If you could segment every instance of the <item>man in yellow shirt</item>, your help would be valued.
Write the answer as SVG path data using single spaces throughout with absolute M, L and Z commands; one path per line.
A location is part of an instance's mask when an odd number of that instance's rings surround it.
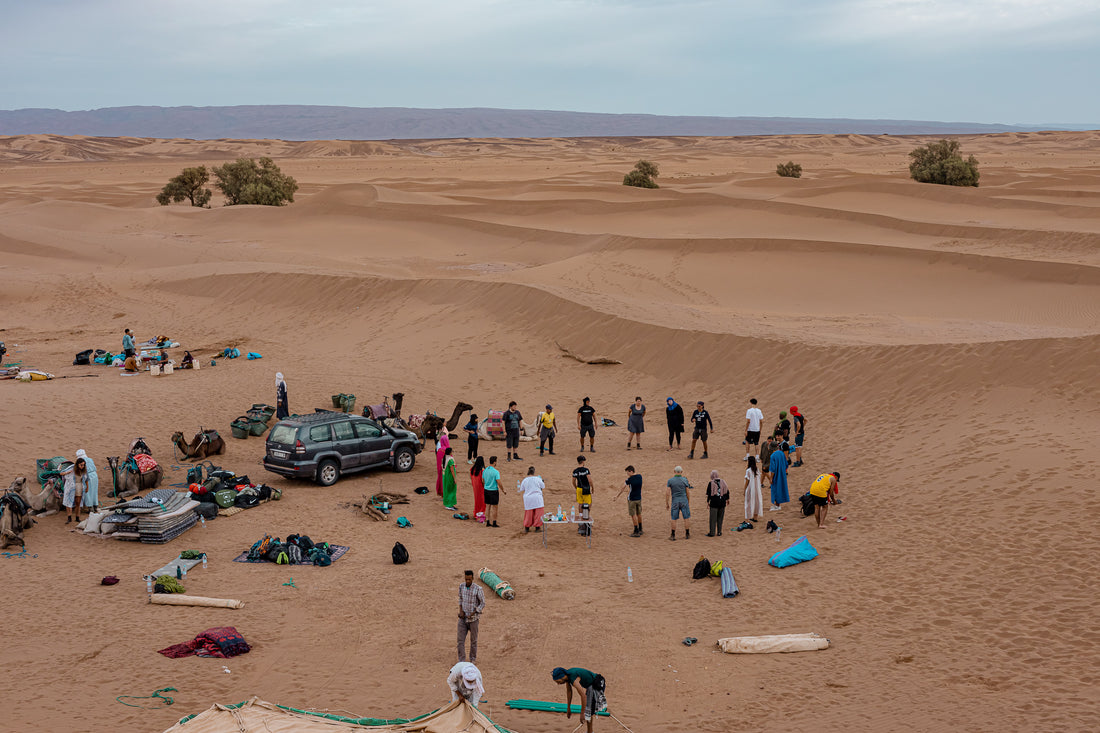
M 825 522 L 829 505 L 838 491 L 840 475 L 838 471 L 833 473 L 819 475 L 811 485 L 809 492 L 813 501 L 815 517 L 819 528 L 825 528 Z
M 554 450 L 554 438 L 556 434 L 556 417 L 550 404 L 547 404 L 544 412 L 540 413 L 538 420 L 540 444 L 540 456 L 543 456 L 547 442 L 550 455 L 555 455 Z

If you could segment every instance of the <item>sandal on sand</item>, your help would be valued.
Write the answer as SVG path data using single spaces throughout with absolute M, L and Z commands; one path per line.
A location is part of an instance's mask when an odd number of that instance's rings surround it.
M 694 637 L 685 637 L 682 642 L 686 646 L 691 646 L 697 643 L 698 639 Z

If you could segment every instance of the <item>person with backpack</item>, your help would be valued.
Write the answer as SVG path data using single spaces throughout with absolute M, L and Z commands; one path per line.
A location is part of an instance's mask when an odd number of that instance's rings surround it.
M 606 682 L 603 676 L 584 668 L 571 668 L 555 667 L 551 673 L 555 684 L 566 685 L 567 693 L 566 707 L 567 719 L 571 717 L 572 711 L 572 701 L 574 689 L 583 701 L 583 715 L 587 728 L 587 733 L 591 733 L 593 729 L 593 720 L 596 714 L 607 709 L 606 695 Z
M 676 449 L 681 448 L 681 438 L 684 431 L 685 418 L 683 408 L 671 397 L 666 398 L 666 420 L 668 428 L 668 440 L 669 446 L 667 450 L 672 452 L 674 440 Z
M 707 501 L 709 508 L 709 530 L 706 537 L 722 536 L 725 509 L 729 502 L 729 491 L 728 486 L 724 480 L 720 478 L 717 470 L 711 470 L 707 491 Z
M 832 473 L 819 475 L 811 485 L 809 492 L 814 509 L 814 515 L 820 529 L 824 529 L 829 503 L 835 503 L 835 495 L 839 489 L 839 483 L 840 475 L 838 471 Z
M 484 475 L 485 467 L 485 462 L 484 457 L 478 456 L 470 470 L 473 496 L 474 496 L 474 513 L 476 521 L 484 523 L 486 520 L 485 515 L 486 509 Z
M 470 636 L 470 647 L 469 654 L 471 663 L 477 662 L 479 619 L 485 605 L 484 593 L 479 585 L 474 584 L 474 572 L 467 569 L 464 573 L 464 580 L 459 587 L 459 600 L 458 623 L 457 648 L 459 662 L 465 662 L 467 657 L 466 652 L 466 636 Z
M 795 436 L 795 460 L 791 467 L 800 467 L 803 465 L 802 458 L 802 450 L 804 442 L 805 423 L 806 419 L 799 411 L 797 406 L 790 406 L 790 412 L 793 419 Z

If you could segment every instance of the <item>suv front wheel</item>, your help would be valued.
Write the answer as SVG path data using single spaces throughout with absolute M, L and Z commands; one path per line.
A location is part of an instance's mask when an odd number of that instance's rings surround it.
M 408 472 L 413 468 L 415 461 L 415 455 L 411 449 L 407 447 L 402 447 L 395 452 L 393 462 L 395 472 Z
M 326 487 L 331 486 L 336 483 L 340 476 L 340 470 L 338 465 L 334 460 L 328 459 L 323 461 L 318 465 L 317 474 L 317 480 L 319 484 Z

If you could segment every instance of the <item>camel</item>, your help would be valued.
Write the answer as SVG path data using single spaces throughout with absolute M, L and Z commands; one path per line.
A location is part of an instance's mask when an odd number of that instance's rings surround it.
M 34 494 L 31 485 L 27 483 L 25 477 L 18 477 L 12 484 L 9 490 L 18 493 L 28 505 L 32 514 L 44 516 L 49 516 L 61 510 L 61 499 L 58 491 L 59 479 L 52 477 L 48 479 L 44 487 L 38 494 Z
M 13 481 L 8 491 L 0 499 L 0 550 L 17 543 L 25 550 L 25 543 L 23 537 L 23 530 L 32 526 L 35 520 L 29 516 L 27 505 L 19 492 L 25 483 L 25 477 L 20 477 Z
M 407 421 L 399 416 L 392 419 L 395 424 L 414 433 L 423 441 L 434 440 L 441 429 L 446 428 L 449 433 L 456 429 L 462 413 L 472 409 L 472 405 L 459 401 L 456 405 L 451 416 L 446 422 L 438 414 L 430 413 L 423 415 L 409 415 Z
M 209 456 L 223 454 L 225 450 L 225 443 L 216 430 L 208 431 L 200 427 L 200 431 L 195 436 L 190 444 L 185 442 L 182 432 L 174 432 L 170 439 L 174 445 L 183 455 L 184 459 L 189 460 L 195 459 L 202 460 Z
M 160 486 L 163 471 L 159 465 L 153 470 L 143 474 L 138 471 L 135 464 L 130 461 L 131 455 L 121 465 L 118 455 L 107 458 L 113 477 L 114 487 L 109 496 L 120 497 Z
M 538 429 L 537 424 L 528 423 L 521 420 L 520 427 L 520 441 L 531 441 L 537 439 L 538 435 Z M 488 434 L 488 418 L 482 418 L 478 425 L 478 434 L 480 439 L 489 441 L 498 440 L 504 440 L 503 436 L 495 436 Z
M 404 394 L 399 392 L 393 394 L 394 405 L 391 407 L 389 403 L 389 398 L 383 397 L 383 403 L 375 405 L 369 405 L 365 407 L 362 412 L 363 416 L 379 421 L 393 420 L 400 417 L 401 410 Z

